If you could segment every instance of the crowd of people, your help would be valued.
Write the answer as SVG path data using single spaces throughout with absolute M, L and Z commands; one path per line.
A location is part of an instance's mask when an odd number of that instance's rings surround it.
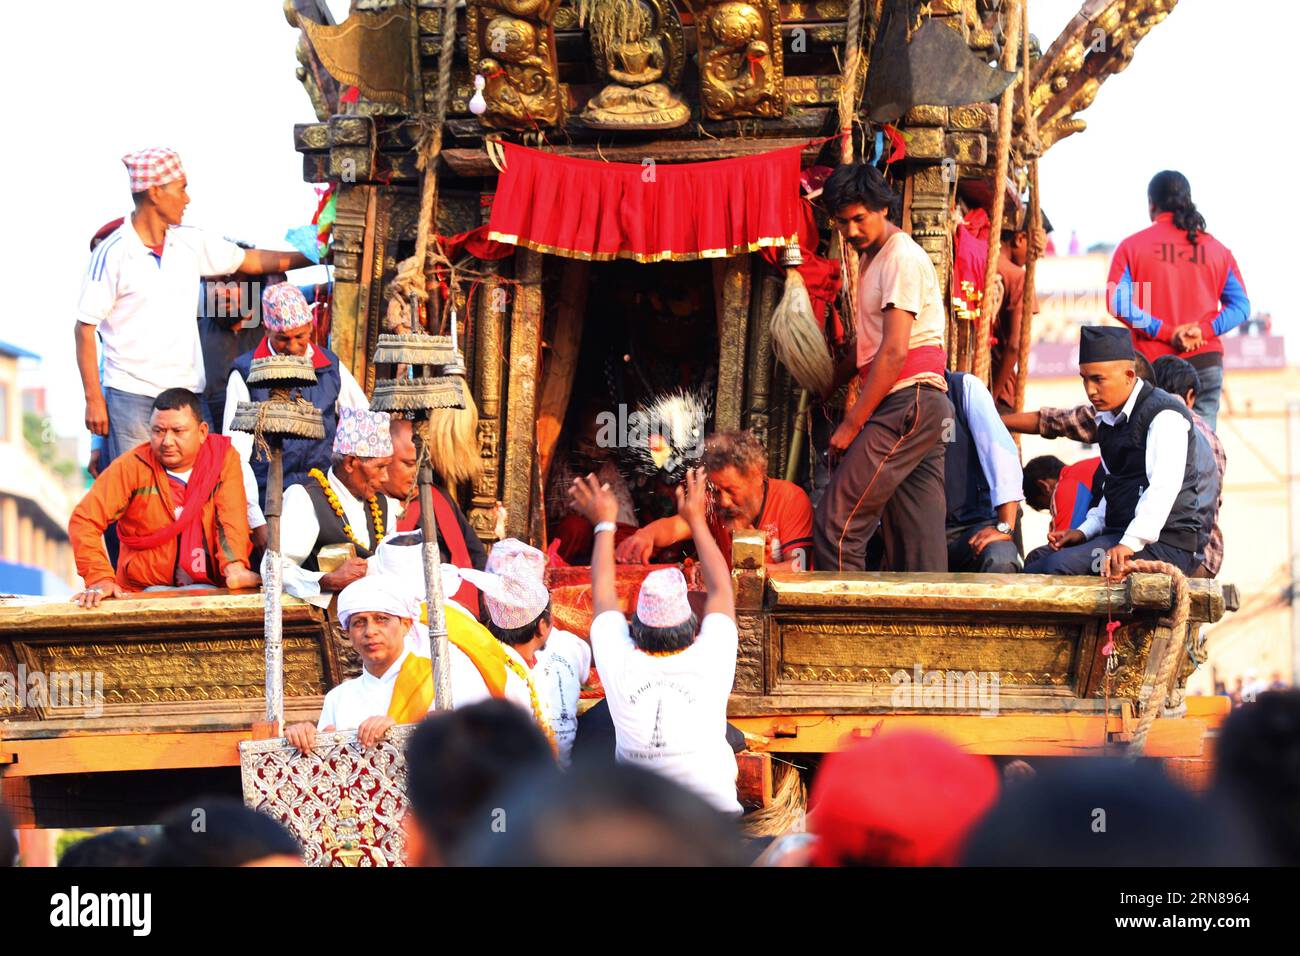
M 768 866 L 795 867 L 917 866 L 1220 866 L 1300 865 L 1300 690 L 1266 692 L 1226 720 L 1217 743 L 1215 775 L 1204 793 L 1189 790 L 1151 763 L 1108 758 L 1000 762 L 964 751 L 930 732 L 894 732 L 862 739 L 822 759 L 813 776 L 806 828 L 775 837 L 752 838 L 715 803 L 661 773 L 606 758 L 581 759 L 565 772 L 558 771 L 550 741 L 516 706 L 493 700 L 427 717 L 407 741 L 405 843 L 408 866 Z M 227 797 L 197 797 L 165 815 L 156 825 L 101 832 L 68 846 L 58 864 L 63 867 L 184 866 L 300 866 L 303 852 L 292 835 L 276 821 Z M 18 848 L 11 827 L 0 817 L 0 867 L 15 863 Z M 204 810 L 205 827 L 192 826 L 196 807 Z
M 335 612 L 362 672 L 328 692 L 318 721 L 286 727 L 288 741 L 306 753 L 322 732 L 355 730 L 363 746 L 435 709 L 429 630 L 441 622 L 448 635 L 453 712 L 428 718 L 410 743 L 411 857 L 422 862 L 735 862 L 737 753 L 744 741 L 725 719 L 739 645 L 728 562 L 736 531 L 765 530 L 770 570 L 1099 574 L 1120 577 L 1140 558 L 1168 562 L 1189 575 L 1217 575 L 1224 545 L 1216 525 L 1225 457 L 1213 431 L 1221 378 L 1217 338 L 1249 312 L 1231 255 L 1206 233 L 1181 176 L 1161 173 L 1151 185 L 1152 228 L 1120 246 L 1114 313 L 1130 327 L 1083 327 L 1078 365 L 1087 401 L 1074 409 L 1016 413 L 1005 401 L 1018 359 L 1005 332 L 992 392 L 978 377 L 946 369 L 946 306 L 930 257 L 891 220 L 898 197 L 876 168 L 860 164 L 839 167 L 824 184 L 823 204 L 857 256 L 855 342 L 836 367 L 840 383 L 857 377 L 856 394 L 825 449 L 833 470 L 815 505 L 801 485 L 767 476 L 767 449 L 748 431 L 709 435 L 700 461 L 676 488 L 676 512 L 638 527 L 613 466 L 572 478 L 564 529 L 590 561 L 593 619 L 588 637 L 555 626 L 545 572 L 553 556 L 512 538 L 485 548 L 446 488 L 434 488 L 445 604 L 431 609 L 425 599 L 411 421 L 370 410 L 365 393 L 334 353 L 314 340 L 315 314 L 302 290 L 285 280 L 266 285 L 260 296 L 260 334 L 223 369 L 224 388 L 188 314 L 201 276 L 279 274 L 307 263 L 301 254 L 248 249 L 180 224 L 188 196 L 179 157 L 167 149 L 125 156 L 135 211 L 97 239 L 78 308 L 77 345 L 90 430 L 103 438 L 95 482 L 72 516 L 69 532 L 85 589 L 73 599 L 86 608 L 131 591 L 257 587 L 266 534 L 267 469 L 250 436 L 230 430 L 237 403 L 268 396 L 248 379 L 252 361 L 271 355 L 307 356 L 317 381 L 301 395 L 324 413 L 326 438 L 285 440 L 281 543 L 287 592 Z M 972 826 L 997 827 L 1015 798 L 1030 815 L 1050 784 L 1001 797 L 994 765 L 937 742 L 888 738 L 826 761 L 813 792 L 828 822 L 813 854 L 822 862 L 950 862 Z M 619 608 L 616 564 L 644 564 L 683 546 L 694 551 L 704 592 L 694 594 L 675 565 L 646 574 L 629 620 Z M 536 775 L 509 795 L 529 822 L 507 841 L 482 841 L 474 811 L 484 796 L 525 771 Z M 1051 457 L 1021 465 L 1012 430 L 1096 442 L 1097 460 L 1068 466 Z M 1025 556 L 1018 528 L 1022 503 L 1053 512 L 1048 542 Z M 605 700 L 579 717 L 578 697 L 594 662 Z M 1163 288 L 1190 267 L 1206 273 L 1137 304 L 1136 288 Z M 925 796 L 928 772 L 957 781 L 942 796 Z M 172 840 L 165 824 L 158 853 L 203 855 Z M 601 826 L 620 828 L 619 861 L 600 837 Z M 1011 234 L 1010 256 L 1034 238 Z M 1144 789 L 1119 771 L 1113 786 Z M 615 758 L 621 770 L 588 770 Z M 267 832 L 267 856 L 283 856 Z M 1188 797 L 1188 819 L 1205 811 Z

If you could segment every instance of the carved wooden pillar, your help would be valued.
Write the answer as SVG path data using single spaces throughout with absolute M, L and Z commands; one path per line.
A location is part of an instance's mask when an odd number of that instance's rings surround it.
M 374 189 L 364 185 L 339 185 L 333 241 L 334 285 L 332 297 L 330 347 L 354 376 L 366 367 L 364 357 L 358 353 L 358 329 L 363 330 L 359 340 L 364 349 L 364 324 L 359 324 L 360 306 L 360 277 L 363 272 L 363 257 L 367 236 L 371 234 L 367 229 Z
M 542 278 L 542 254 L 521 248 L 516 254 L 516 274 L 519 282 L 514 299 L 511 323 L 507 391 L 503 502 L 508 512 L 506 524 L 507 535 L 527 540 L 529 536 L 535 479 L 535 456 L 541 337 L 543 317 Z
M 750 255 L 732 256 L 714 267 L 715 299 L 720 311 L 718 315 L 719 349 L 717 388 L 714 419 L 716 431 L 741 428 L 744 390 L 748 317 L 750 305 Z
M 501 496 L 502 420 L 501 416 L 503 380 L 505 319 L 508 314 L 508 298 L 505 288 L 493 278 L 488 278 L 479 292 L 474 330 L 474 394 L 479 406 L 478 437 L 483 466 L 480 476 L 474 481 L 468 518 L 477 535 L 484 541 L 495 540 L 495 506 Z M 483 271 L 494 277 L 501 271 L 501 262 L 485 261 L 480 265 Z
M 770 425 L 771 389 L 774 360 L 771 344 L 770 318 L 782 291 L 781 279 L 758 257 L 753 257 L 759 285 L 758 294 L 751 296 L 753 306 L 749 320 L 749 340 L 747 365 L 751 373 L 747 384 L 744 423 L 767 447 Z

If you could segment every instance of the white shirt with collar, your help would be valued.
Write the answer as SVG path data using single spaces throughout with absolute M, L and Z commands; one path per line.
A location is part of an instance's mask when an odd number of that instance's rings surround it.
M 1133 518 L 1127 527 L 1119 543 L 1137 553 L 1159 538 L 1183 484 L 1190 428 L 1189 422 L 1174 409 L 1165 409 L 1152 417 L 1146 441 L 1145 462 L 1148 485 L 1138 500 Z M 1088 540 L 1105 531 L 1107 500 L 1103 497 L 1099 504 L 1090 510 L 1079 528 Z M 1097 414 L 1097 421 L 1113 427 L 1123 415 L 1125 421 L 1131 416 L 1142 388 L 1151 388 L 1139 378 L 1121 412 L 1104 411 Z M 1101 465 L 1110 474 L 1103 455 Z
M 990 392 L 974 374 L 961 375 L 967 427 L 975 445 L 980 464 L 990 488 L 991 502 L 995 508 L 1007 503 L 1023 501 L 1023 473 L 1019 458 L 1019 451 L 1010 433 L 1002 421 Z
M 240 455 L 243 480 L 247 504 L 247 514 L 250 531 L 267 523 L 260 505 L 260 492 L 251 465 L 254 442 L 253 434 L 231 430 L 231 423 L 236 413 L 239 402 L 251 400 L 247 384 L 237 370 L 231 369 L 227 382 L 225 403 L 221 432 L 230 438 L 233 446 Z M 340 362 L 340 393 L 336 404 L 338 408 L 346 407 L 369 410 L 369 403 L 364 391 L 347 368 Z M 310 358 L 314 353 L 314 348 L 309 343 L 306 357 Z M 272 354 L 278 354 L 268 340 L 267 345 Z M 332 441 L 333 435 L 326 438 Z
M 366 718 L 387 715 L 396 681 L 404 662 L 411 652 L 408 647 L 388 668 L 379 678 L 364 669 L 360 676 L 343 682 L 328 692 L 324 700 L 317 727 L 318 731 L 331 726 L 338 731 L 355 730 Z
M 200 277 L 231 274 L 241 267 L 246 252 L 233 242 L 191 226 L 170 226 L 166 231 L 162 258 L 155 256 L 138 235 L 128 214 L 122 226 L 110 234 L 92 253 L 78 302 L 78 321 L 96 327 L 104 348 L 102 386 L 153 398 L 169 387 L 183 387 L 201 395 L 206 384 L 196 313 L 196 298 Z
M 283 584 L 285 592 L 323 608 L 329 606 L 331 594 L 322 594 L 318 583 L 325 572 L 307 570 L 302 566 L 315 548 L 321 530 L 312 501 L 304 485 L 294 484 L 285 490 L 282 507 L 280 543 L 283 557 Z M 353 533 L 363 542 L 374 538 L 371 515 L 364 502 L 355 498 L 331 468 L 327 473 L 327 480 L 339 501 L 345 522 L 353 528 Z M 401 503 L 388 497 L 389 525 L 395 523 Z

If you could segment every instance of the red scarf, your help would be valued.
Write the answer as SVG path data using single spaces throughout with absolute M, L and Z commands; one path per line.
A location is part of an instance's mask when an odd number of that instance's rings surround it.
M 147 551 L 155 548 L 187 531 L 200 516 L 203 506 L 211 497 L 220 479 L 226 452 L 231 446 L 230 438 L 221 435 L 209 434 L 201 446 L 195 461 L 186 490 L 185 501 L 180 516 L 168 525 L 152 533 L 138 536 L 126 534 L 119 529 L 119 537 L 122 544 L 134 551 Z M 166 478 L 166 472 L 151 451 L 151 458 L 156 469 Z M 170 482 L 160 482 L 160 492 L 165 488 L 169 490 Z

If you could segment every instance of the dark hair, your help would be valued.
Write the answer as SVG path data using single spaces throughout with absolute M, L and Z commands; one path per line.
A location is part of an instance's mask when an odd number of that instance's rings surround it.
M 551 605 L 549 598 L 546 608 L 530 623 L 514 628 L 505 628 L 498 625 L 488 615 L 485 624 L 489 631 L 502 643 L 512 646 L 516 646 L 526 643 L 531 640 L 537 635 L 539 624 L 544 621 L 549 624 L 551 620 Z
M 659 653 L 682 650 L 694 642 L 699 627 L 699 616 L 693 612 L 691 616 L 681 624 L 669 627 L 652 627 L 641 622 L 634 613 L 630 623 L 630 632 L 634 643 L 640 650 L 653 653 Z
M 1156 385 L 1156 375 L 1153 367 L 1149 361 L 1141 353 L 1135 353 L 1134 360 L 1135 373 L 1137 378 L 1151 385 Z
M 823 185 L 822 203 L 826 210 L 833 215 L 839 210 L 847 206 L 860 203 L 869 210 L 875 211 L 886 210 L 890 216 L 896 215 L 899 204 L 898 194 L 878 170 L 866 163 L 853 163 L 839 166 L 832 172 Z
M 204 422 L 202 410 L 199 399 L 193 392 L 183 388 L 169 388 L 160 393 L 154 400 L 151 409 L 156 411 L 167 410 L 179 410 L 187 407 L 192 413 L 196 421 L 200 423 Z
M 1165 355 L 1157 359 L 1153 364 L 1157 387 L 1181 399 L 1185 397 L 1189 391 L 1196 395 L 1200 390 L 1199 375 L 1195 367 L 1182 358 L 1172 355 Z
M 1215 801 L 1201 800 L 1170 781 L 1159 766 L 1110 758 L 1090 758 L 1041 766 L 1033 779 L 1005 792 L 998 806 L 979 824 L 966 845 L 964 863 L 968 866 L 1050 866 L 1069 867 L 1253 865 L 1261 861 L 1255 842 L 1238 815 Z
M 292 834 L 276 820 L 227 797 L 210 796 L 198 798 L 169 812 L 160 822 L 161 832 L 146 865 L 156 867 L 235 867 L 269 857 L 283 855 L 301 857 L 302 851 Z
M 1157 212 L 1169 212 L 1173 214 L 1173 222 L 1176 227 L 1186 231 L 1188 241 L 1193 244 L 1197 243 L 1198 235 L 1206 230 L 1206 221 L 1192 201 L 1190 183 L 1184 175 L 1176 171 L 1167 170 L 1157 173 L 1148 185 L 1148 197 Z
M 1050 455 L 1034 457 L 1023 467 L 1023 488 L 1026 504 L 1038 512 L 1050 509 L 1050 498 L 1038 482 L 1044 480 L 1057 479 L 1066 464 L 1060 459 Z
M 16 866 L 19 849 L 12 823 L 2 806 L 0 806 L 0 868 L 7 868 Z
M 494 699 L 427 717 L 411 735 L 406 746 L 408 799 L 412 813 L 433 849 L 444 862 L 454 858 L 463 840 L 472 833 L 489 832 L 493 818 L 485 802 L 517 774 L 537 767 L 556 773 L 552 750 L 544 735 L 522 709 L 506 700 Z
M 1242 808 L 1260 831 L 1261 840 L 1273 849 L 1279 863 L 1291 866 L 1300 865 L 1300 689 L 1264 692 L 1253 702 L 1234 710 L 1223 725 L 1216 745 L 1215 790 Z
M 94 835 L 72 844 L 66 848 L 58 862 L 59 868 L 101 867 L 141 867 L 146 865 L 153 851 L 152 843 L 147 832 L 141 828 L 128 827 Z
M 479 833 L 467 845 L 463 862 L 477 866 L 742 866 L 740 835 L 735 823 L 700 797 L 659 774 L 636 766 L 599 761 L 579 761 L 565 774 L 530 775 L 519 779 L 504 795 L 501 807 L 510 823 L 505 833 Z

